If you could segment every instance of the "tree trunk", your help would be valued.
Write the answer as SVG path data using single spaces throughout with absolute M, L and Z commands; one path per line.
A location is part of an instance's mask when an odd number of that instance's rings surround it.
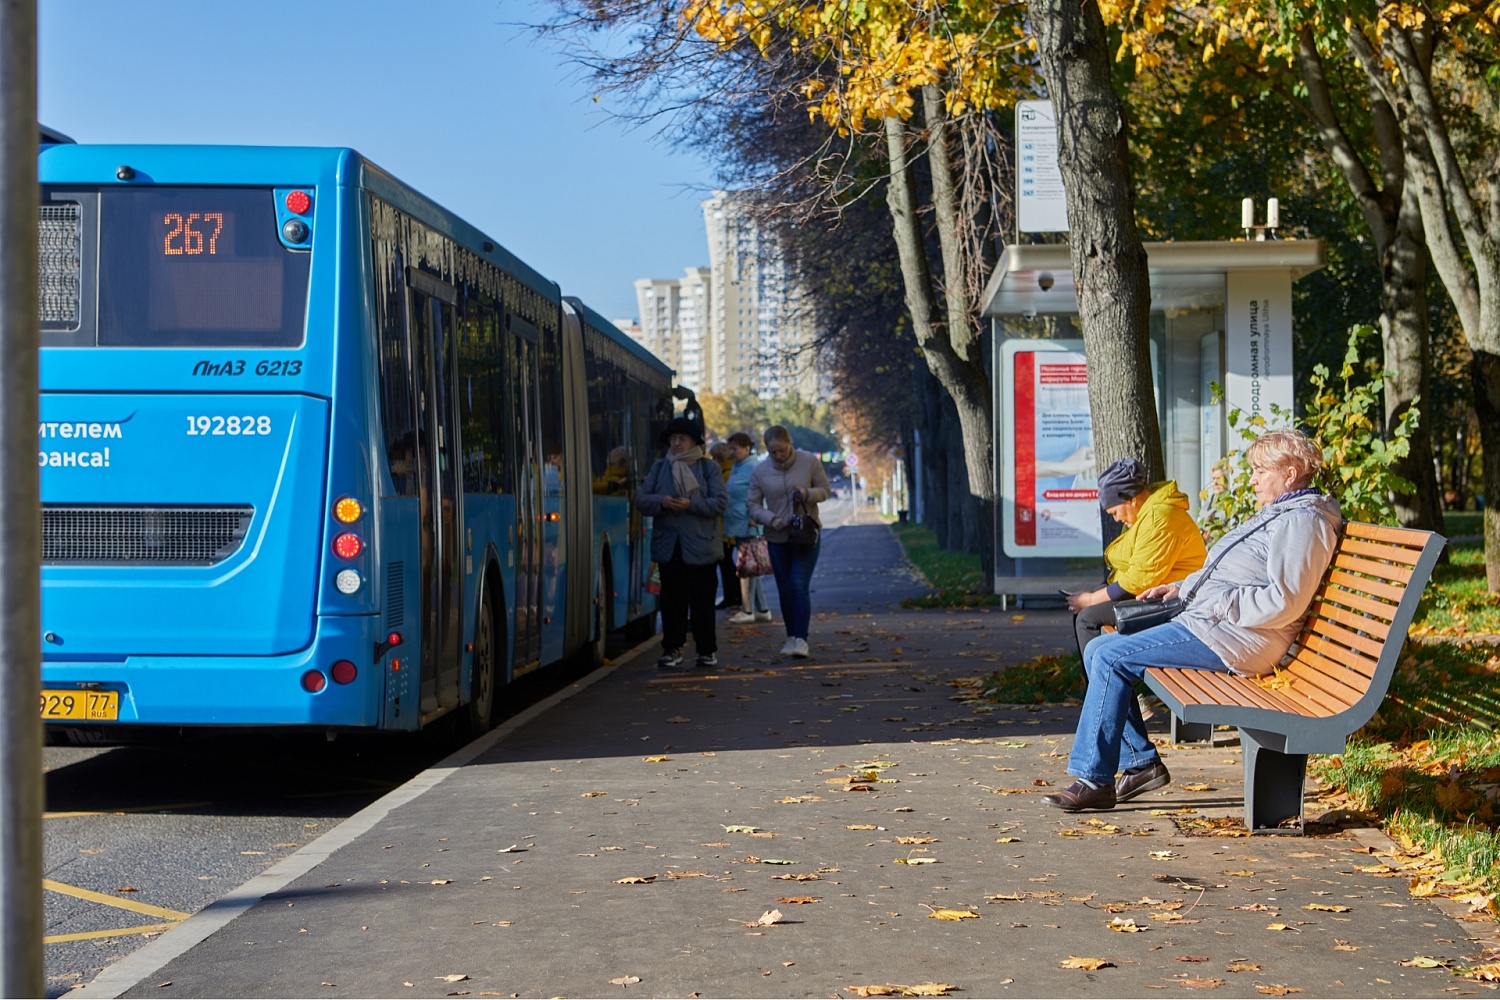
M 1384 398 L 1387 434 L 1420 396 L 1420 407 L 1430 406 L 1430 339 L 1426 302 L 1428 258 L 1422 221 L 1422 162 L 1403 131 L 1395 109 L 1377 85 L 1369 85 L 1372 129 L 1382 177 L 1378 184 L 1345 130 L 1327 79 L 1311 22 L 1298 33 L 1297 61 L 1308 92 L 1307 111 L 1319 130 L 1325 148 L 1354 195 L 1373 237 L 1382 278 L 1380 322 L 1386 369 L 1393 374 L 1385 383 Z M 1396 498 L 1398 517 L 1404 526 L 1432 530 L 1442 529 L 1441 505 L 1433 456 L 1431 419 L 1421 419 L 1409 437 L 1410 453 L 1396 464 L 1395 471 L 1414 484 L 1413 494 Z
M 1111 82 L 1108 40 L 1097 4 L 1068 0 L 1028 0 L 1042 67 L 1058 123 L 1059 159 L 1066 194 L 1072 259 L 1083 337 L 1090 370 L 1089 385 L 1097 467 L 1127 455 L 1143 461 L 1154 480 L 1165 477 L 1149 350 L 1150 289 L 1146 255 L 1134 222 L 1134 185 L 1129 172 L 1127 130 L 1123 109 Z
M 972 524 L 993 524 L 993 431 L 989 382 L 978 347 L 962 358 L 954 348 L 951 328 L 948 336 L 939 336 L 934 319 L 936 303 L 918 212 L 906 126 L 897 118 L 884 120 L 889 164 L 887 198 L 904 284 L 905 298 L 914 333 L 928 367 L 956 406 L 966 461 L 966 502 L 975 505 Z M 979 544 L 986 587 L 993 581 L 993 545 Z M 991 532 L 979 527 L 983 537 Z
M 1427 255 L 1416 184 L 1404 185 L 1391 242 L 1382 249 L 1381 326 L 1387 372 L 1384 396 L 1387 436 L 1414 405 L 1420 411 L 1432 405 L 1430 378 L 1430 342 L 1427 307 Z M 1430 418 L 1422 412 L 1409 438 L 1410 453 L 1395 464 L 1394 471 L 1414 484 L 1412 495 L 1395 497 L 1398 518 L 1403 526 L 1442 532 L 1443 518 L 1434 458 Z
M 1473 399 L 1479 427 L 1482 456 L 1484 503 L 1483 520 L 1487 586 L 1490 591 L 1500 591 L 1500 566 L 1489 557 L 1491 553 L 1500 552 L 1500 481 L 1500 354 L 1475 350 L 1471 364 Z

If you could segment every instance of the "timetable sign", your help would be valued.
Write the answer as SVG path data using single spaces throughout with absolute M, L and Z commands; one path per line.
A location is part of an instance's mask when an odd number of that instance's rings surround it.
M 1032 233 L 1065 232 L 1069 230 L 1065 193 L 1058 160 L 1057 128 L 1052 102 L 1045 100 L 1026 100 L 1017 103 L 1016 119 L 1017 211 L 1019 231 Z

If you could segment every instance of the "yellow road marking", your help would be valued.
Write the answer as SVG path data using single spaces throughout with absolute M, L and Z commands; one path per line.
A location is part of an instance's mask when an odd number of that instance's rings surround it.
M 120 898 L 50 880 L 44 879 L 42 883 L 44 889 L 81 899 L 127 910 L 145 915 L 176 921 L 184 920 L 192 914 Z
M 86 932 L 46 936 L 43 940 L 43 944 L 59 943 L 158 932 L 167 930 L 175 926 L 174 922 L 170 923 L 137 926 L 119 929 Z

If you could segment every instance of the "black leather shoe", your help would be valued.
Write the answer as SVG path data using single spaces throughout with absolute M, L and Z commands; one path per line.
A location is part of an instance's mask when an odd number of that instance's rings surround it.
M 1113 809 L 1117 801 L 1115 787 L 1107 785 L 1094 789 L 1079 779 L 1061 791 L 1043 796 L 1041 801 L 1069 812 L 1074 812 L 1090 809 Z
M 1122 773 L 1115 783 L 1115 801 L 1120 802 L 1127 801 L 1145 792 L 1163 787 L 1171 782 L 1171 777 L 1163 762 L 1159 759 L 1153 763 L 1142 768 Z
M 732 608 L 736 608 L 740 607 L 740 602 L 737 600 L 729 600 L 727 598 L 715 605 L 715 610 L 726 610 Z

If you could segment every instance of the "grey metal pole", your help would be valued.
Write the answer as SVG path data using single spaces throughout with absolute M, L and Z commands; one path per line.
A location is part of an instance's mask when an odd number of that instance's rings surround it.
M 38 997 L 43 994 L 42 809 L 39 606 L 40 523 L 36 445 L 38 417 L 38 239 L 37 0 L 0 0 L 0 943 L 0 997 Z

